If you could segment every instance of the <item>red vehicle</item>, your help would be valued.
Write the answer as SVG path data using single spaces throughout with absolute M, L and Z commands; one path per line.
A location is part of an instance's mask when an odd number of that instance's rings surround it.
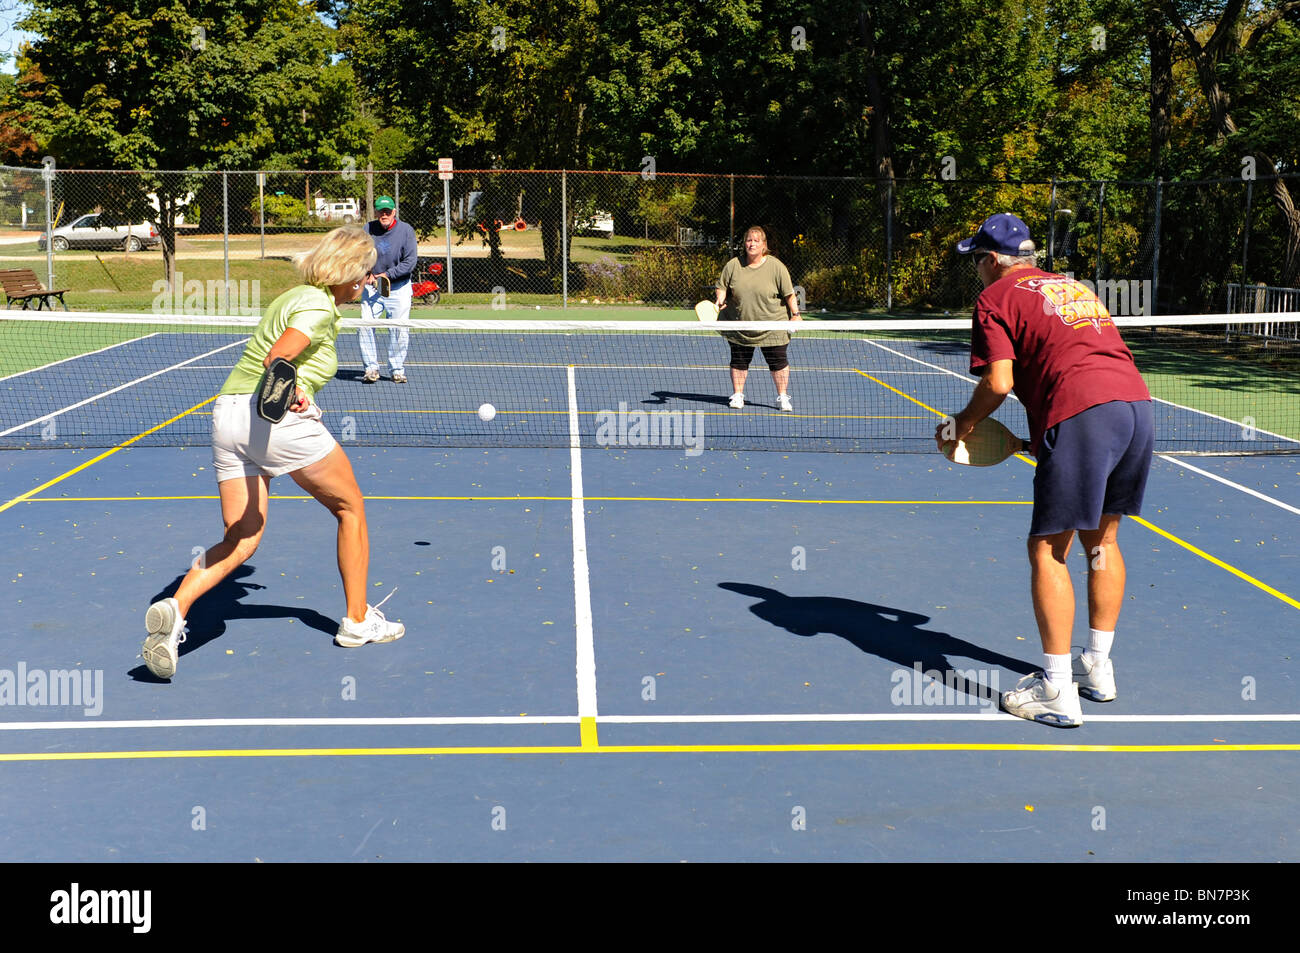
M 425 304 L 437 304 L 440 299 L 440 287 L 434 277 L 442 274 L 444 267 L 442 262 L 430 262 L 426 269 L 417 271 L 416 276 L 417 280 L 412 284 L 412 299 Z

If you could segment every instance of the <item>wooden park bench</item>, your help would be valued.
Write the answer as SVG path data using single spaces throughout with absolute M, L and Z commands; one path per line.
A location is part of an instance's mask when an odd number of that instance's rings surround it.
M 16 302 L 22 301 L 22 309 L 53 310 L 52 299 L 57 298 L 64 310 L 68 310 L 63 295 L 72 289 L 45 289 L 32 269 L 0 269 L 0 283 L 3 287 L 7 308 L 13 308 Z

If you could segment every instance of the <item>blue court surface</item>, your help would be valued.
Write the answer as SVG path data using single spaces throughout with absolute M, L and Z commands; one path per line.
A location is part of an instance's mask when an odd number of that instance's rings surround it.
M 1083 703 L 1086 725 L 1066 732 L 998 712 L 996 696 L 1043 663 L 1029 598 L 1025 546 L 1034 471 L 1028 457 L 983 470 L 953 466 L 936 453 L 869 453 L 595 446 L 579 434 L 573 447 L 369 446 L 343 441 L 366 497 L 374 598 L 408 630 L 400 642 L 344 650 L 331 642 L 345 605 L 335 565 L 335 520 L 286 477 L 275 480 L 263 546 L 243 568 L 194 607 L 175 679 L 156 681 L 139 658 L 144 613 L 222 533 L 209 449 L 130 440 L 213 393 L 213 373 L 181 398 L 124 409 L 122 446 L 105 449 L 30 449 L 1 452 L 0 534 L 9 596 L 0 652 L 0 760 L 5 781 L 0 851 L 14 861 L 1252 861 L 1300 860 L 1300 693 L 1294 659 L 1300 620 L 1300 455 L 1156 457 L 1142 519 L 1125 520 L 1121 534 L 1129 587 L 1114 650 L 1120 698 L 1109 704 Z M 710 396 L 692 378 L 662 388 L 681 409 L 704 405 L 724 436 L 744 433 L 725 407 L 725 377 Z M 1076 542 L 1077 641 L 1086 638 L 1086 556 Z M 763 368 L 754 369 L 754 405 L 732 415 L 775 416 Z M 564 425 L 588 432 L 561 380 L 549 396 Z M 320 402 L 346 409 L 357 371 L 345 367 Z M 202 406 L 170 424 L 206 432 Z M 932 432 L 934 413 L 898 410 Z M 471 409 L 488 396 L 465 392 L 454 401 Z

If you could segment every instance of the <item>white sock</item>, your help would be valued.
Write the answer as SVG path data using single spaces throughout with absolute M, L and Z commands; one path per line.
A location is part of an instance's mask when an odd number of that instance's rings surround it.
M 1115 632 L 1090 629 L 1089 645 L 1087 650 L 1083 653 L 1091 664 L 1096 664 L 1107 659 L 1114 640 Z
M 1044 653 L 1045 662 L 1044 669 L 1045 680 L 1055 688 L 1059 690 L 1065 690 L 1072 683 L 1073 679 L 1070 654 L 1056 655 Z

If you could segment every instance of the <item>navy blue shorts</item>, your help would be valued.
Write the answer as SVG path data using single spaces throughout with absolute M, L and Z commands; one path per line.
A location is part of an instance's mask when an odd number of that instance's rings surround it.
M 1139 515 L 1151 464 L 1154 439 L 1154 421 L 1151 401 L 1126 402 L 1115 401 L 1095 406 L 1061 422 L 1043 433 L 1034 481 L 1034 504 L 1029 536 L 1047 536 L 1069 530 L 1098 530 L 1102 514 Z

